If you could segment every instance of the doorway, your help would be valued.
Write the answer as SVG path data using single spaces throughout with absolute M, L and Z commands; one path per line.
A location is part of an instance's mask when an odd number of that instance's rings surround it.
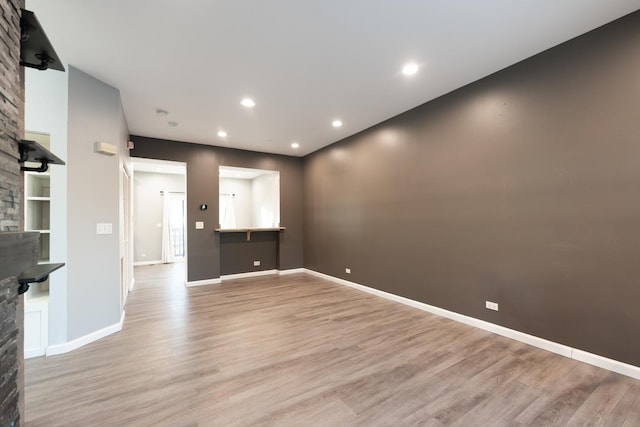
M 121 182 L 122 188 L 120 193 L 122 198 L 121 202 L 120 219 L 120 225 L 121 235 L 120 239 L 122 243 L 121 252 L 120 264 L 121 298 L 121 311 L 123 311 L 126 303 L 127 297 L 133 283 L 133 273 L 131 253 L 131 225 L 132 221 L 131 208 L 131 174 L 127 165 L 123 162 L 121 173 Z
M 186 277 L 187 237 L 186 232 L 186 163 L 159 160 L 132 158 L 133 180 L 133 254 L 134 266 L 175 263 L 183 263 Z

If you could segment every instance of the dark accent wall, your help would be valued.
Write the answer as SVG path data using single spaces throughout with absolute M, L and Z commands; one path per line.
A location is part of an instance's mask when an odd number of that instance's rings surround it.
M 137 157 L 185 162 L 187 165 L 187 240 L 189 281 L 197 281 L 217 278 L 221 275 L 220 260 L 220 234 L 213 231 L 219 225 L 219 165 L 280 171 L 280 211 L 281 225 L 286 227 L 286 231 L 279 233 L 279 239 L 277 243 L 279 268 L 283 270 L 303 267 L 303 194 L 303 162 L 300 158 L 188 143 L 137 136 L 130 136 L 136 147 L 131 151 L 131 157 Z M 205 221 L 205 230 L 195 230 L 195 221 Z M 208 209 L 204 211 L 198 209 L 199 204 L 208 204 Z
M 268 270 L 279 269 L 278 255 L 279 251 L 279 232 L 262 232 L 252 233 L 248 242 L 246 233 L 224 233 L 220 235 L 220 239 L 221 275 L 225 275 Z M 253 261 L 260 261 L 260 266 L 254 266 Z
M 382 123 L 305 158 L 305 267 L 628 363 L 640 366 L 640 255 L 640 11 L 626 17 Z M 485 300 L 498 302 L 500 312 L 485 310 Z

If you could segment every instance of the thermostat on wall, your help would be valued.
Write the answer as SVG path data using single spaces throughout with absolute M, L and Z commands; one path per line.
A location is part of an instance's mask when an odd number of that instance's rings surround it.
M 117 154 L 117 146 L 115 145 L 104 142 L 101 142 L 97 141 L 94 145 L 95 151 L 99 153 L 109 155 L 113 155 Z

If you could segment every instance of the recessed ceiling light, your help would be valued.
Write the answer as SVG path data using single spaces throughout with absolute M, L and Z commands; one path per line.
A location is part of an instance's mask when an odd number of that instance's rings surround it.
M 168 124 L 169 126 L 174 127 L 178 126 L 178 123 L 174 121 L 169 121 Z
M 332 122 L 332 126 L 337 128 L 342 126 L 342 121 L 337 119 Z
M 219 130 L 217 134 L 219 137 L 223 137 L 223 138 L 227 136 L 227 133 L 223 130 Z
M 295 142 L 291 144 L 291 147 L 295 149 L 299 148 L 299 144 L 296 142 Z
M 417 72 L 419 67 L 416 63 L 411 62 L 404 65 L 402 72 L 403 74 L 408 76 L 413 75 Z
M 249 108 L 256 106 L 255 101 L 250 98 L 244 98 L 241 102 L 242 105 Z

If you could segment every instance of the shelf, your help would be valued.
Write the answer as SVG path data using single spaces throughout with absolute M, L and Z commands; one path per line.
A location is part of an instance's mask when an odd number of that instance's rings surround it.
M 276 227 L 272 228 L 232 228 L 234 229 L 228 228 L 218 228 L 214 229 L 215 232 L 224 233 L 246 233 L 247 241 L 250 241 L 251 233 L 258 232 L 278 232 L 286 230 L 286 227 Z
M 50 174 L 27 171 L 24 175 L 25 181 L 24 187 L 25 201 L 25 229 L 40 233 L 38 247 L 39 258 L 38 263 L 43 264 L 47 263 L 50 258 L 50 209 L 51 205 L 50 188 Z M 44 280 L 38 287 L 34 287 L 27 295 L 30 297 L 34 295 L 42 295 L 48 293 L 48 280 Z M 43 142 L 43 147 L 49 145 Z M 25 166 L 31 166 L 28 162 Z
M 252 232 L 278 231 L 286 230 L 286 227 L 276 227 L 272 228 L 216 228 L 214 231 L 222 233 L 247 232 L 247 231 Z
M 30 167 L 22 166 L 21 171 L 44 172 L 48 171 L 48 165 L 53 164 L 65 165 L 65 162 L 51 152 L 46 148 L 34 141 L 28 140 L 21 140 L 19 144 L 20 157 L 19 161 L 20 163 L 31 162 L 35 162 L 40 163 L 41 167 Z
M 25 229 L 30 231 L 49 230 L 50 228 L 50 205 L 49 201 L 35 200 L 27 200 L 25 208 Z
M 29 289 L 29 285 L 33 283 L 39 283 L 43 282 L 48 278 L 49 274 L 57 270 L 65 265 L 65 263 L 52 263 L 48 264 L 39 264 L 35 266 L 29 270 L 23 273 L 18 277 L 19 287 L 18 293 L 21 294 L 25 293 Z
M 42 70 L 52 69 L 61 71 L 65 71 L 61 61 L 34 13 L 23 8 L 20 20 L 21 37 L 20 56 L 20 65 L 37 69 Z
M 32 309 L 37 306 L 42 305 L 48 305 L 49 299 L 49 294 L 45 293 L 29 295 L 31 292 L 26 294 L 30 296 L 25 301 L 25 312 L 27 308 Z
M 31 172 L 25 172 L 25 200 L 42 201 L 50 201 L 50 175 L 46 173 L 39 174 Z

